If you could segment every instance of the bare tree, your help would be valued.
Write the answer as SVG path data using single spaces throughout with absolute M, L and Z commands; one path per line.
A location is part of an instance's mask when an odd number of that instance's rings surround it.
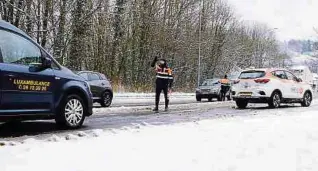
M 280 52 L 274 36 L 266 25 L 257 23 L 251 24 L 237 20 L 233 10 L 225 0 L 133 0 L 129 1 L 121 0 L 110 1 L 106 0 L 0 0 L 0 17 L 19 27 L 25 31 L 53 54 L 58 61 L 74 70 L 84 69 L 98 71 L 103 73 L 113 80 L 114 88 L 118 90 L 139 91 L 152 91 L 155 74 L 149 64 L 155 55 L 166 58 L 174 70 L 175 80 L 175 89 L 185 91 L 192 91 L 196 85 L 199 69 L 197 68 L 199 43 L 201 48 L 202 78 L 218 77 L 231 72 L 235 66 L 243 68 L 251 66 L 260 67 L 283 66 L 286 56 Z M 200 31 L 202 39 L 197 39 Z M 201 13 L 201 20 L 198 19 Z

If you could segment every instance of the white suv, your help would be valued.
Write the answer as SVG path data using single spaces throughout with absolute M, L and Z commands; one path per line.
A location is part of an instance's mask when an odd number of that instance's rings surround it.
M 285 69 L 252 69 L 250 70 L 246 70 L 241 73 L 238 79 L 235 83 L 232 90 L 233 100 L 236 101 L 237 108 L 246 108 L 248 103 L 268 103 L 271 108 L 278 108 L 281 103 L 301 103 L 302 106 L 307 107 L 311 104 L 313 97 L 313 93 L 311 86 L 295 76 L 292 72 Z

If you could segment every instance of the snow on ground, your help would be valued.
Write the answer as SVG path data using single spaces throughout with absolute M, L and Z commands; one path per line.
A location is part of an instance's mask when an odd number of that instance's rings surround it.
M 151 111 L 154 106 L 144 105 L 140 106 L 123 106 L 119 107 L 103 108 L 95 108 L 93 109 L 94 115 L 98 115 L 113 114 L 137 112 L 142 112 Z M 173 104 L 169 105 L 169 110 L 173 110 L 189 108 L 188 106 L 199 108 L 204 108 L 205 106 L 214 107 L 223 107 L 227 106 L 234 105 L 234 102 L 232 101 L 226 101 L 222 102 L 218 102 L 204 103 L 199 103 L 197 102 L 193 103 L 177 104 Z M 162 110 L 164 109 L 164 103 L 161 105 L 159 105 L 159 109 Z
M 115 91 L 114 95 L 114 99 L 115 97 L 120 98 L 144 98 L 155 97 L 155 93 L 132 93 L 134 92 L 128 93 L 124 93 L 118 92 L 116 93 Z M 173 98 L 177 98 L 190 97 L 188 96 L 192 97 L 195 96 L 195 93 L 189 93 L 177 92 L 173 92 L 172 94 L 171 92 L 171 97 Z M 161 95 L 163 94 L 162 92 Z
M 95 108 L 94 111 L 94 115 L 102 113 L 103 114 L 113 112 L 128 112 L 133 111 L 148 110 L 154 107 L 155 103 L 155 94 L 153 93 L 114 93 L 114 96 L 112 104 L 110 108 Z M 170 102 L 170 107 L 177 106 L 175 105 L 180 104 L 182 107 L 186 104 L 195 103 L 196 101 L 195 97 L 195 93 L 182 93 L 174 92 L 169 96 Z M 164 105 L 164 97 L 163 93 L 161 93 L 160 100 L 160 106 Z
M 57 142 L 51 142 L 29 139 L 23 144 L 15 146 L 6 146 L 0 147 L 0 171 L 9 171 L 29 170 L 36 171 L 92 171 L 124 171 L 128 170 L 149 171 L 209 171 L 213 170 L 220 171 L 287 171 L 318 170 L 318 126 L 317 103 L 311 108 L 286 108 L 275 110 L 257 110 L 259 115 L 251 116 L 215 119 L 189 123 L 155 126 L 142 126 L 131 129 L 121 129 L 109 131 L 96 131 L 96 137 L 72 138 L 68 141 L 56 138 Z
M 112 106 L 117 106 L 115 107 L 122 106 L 127 106 L 138 105 L 140 106 L 141 104 L 148 105 L 154 105 L 155 98 L 155 94 L 153 93 L 116 93 L 115 91 L 114 96 Z M 195 93 L 187 93 L 173 92 L 169 97 L 171 101 L 171 102 L 182 103 L 186 103 L 195 101 Z M 163 101 L 164 103 L 164 96 L 162 92 L 160 98 L 162 103 Z
M 123 104 L 124 107 L 126 103 L 126 105 L 129 104 L 139 104 L 152 102 L 154 105 L 155 98 L 155 94 L 153 93 L 143 93 L 139 94 L 135 93 L 130 93 L 118 94 L 114 93 L 113 104 L 118 105 Z M 173 102 L 184 102 L 195 101 L 195 93 L 190 94 L 182 93 L 172 93 L 169 97 L 170 101 Z M 163 102 L 164 102 L 164 96 L 162 92 L 160 96 L 160 101 Z

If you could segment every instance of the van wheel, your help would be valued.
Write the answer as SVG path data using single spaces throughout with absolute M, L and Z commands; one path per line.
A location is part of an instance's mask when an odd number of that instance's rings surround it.
M 281 103 L 281 96 L 279 92 L 275 91 L 271 96 L 268 103 L 270 108 L 279 108 Z
M 246 100 L 236 100 L 236 104 L 239 109 L 245 109 L 247 107 L 248 103 L 248 101 Z
M 309 107 L 311 105 L 312 99 L 312 95 L 307 91 L 304 95 L 303 99 L 301 103 L 301 106 L 305 107 Z
M 109 107 L 111 105 L 112 101 L 112 97 L 111 92 L 107 91 L 106 91 L 102 94 L 100 104 L 102 107 Z
M 76 95 L 68 95 L 63 101 L 61 105 L 59 113 L 57 114 L 55 119 L 57 124 L 61 126 L 64 126 L 68 128 L 75 129 L 81 127 L 85 119 L 85 114 L 86 108 L 87 108 L 83 102 L 82 98 Z

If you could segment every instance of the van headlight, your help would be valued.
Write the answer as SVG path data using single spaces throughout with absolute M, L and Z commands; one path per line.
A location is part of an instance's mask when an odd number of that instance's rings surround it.
M 84 84 L 85 86 L 89 91 L 91 94 L 91 89 L 89 83 L 86 81 L 84 81 Z

